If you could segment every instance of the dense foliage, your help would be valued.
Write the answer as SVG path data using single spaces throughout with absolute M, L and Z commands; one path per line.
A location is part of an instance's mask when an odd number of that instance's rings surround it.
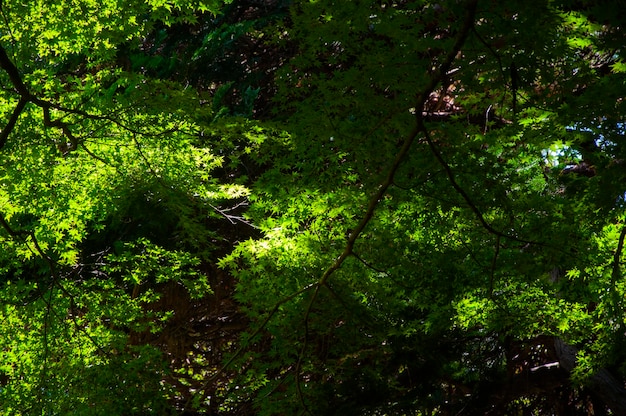
M 345 414 L 397 415 L 518 414 L 626 414 L 626 326 L 623 252 L 626 235 L 626 102 L 625 22 L 618 1 L 379 1 L 184 0 L 29 2 L 5 1 L 0 4 L 0 109 L 4 122 L 0 131 L 0 413 L 19 415 L 234 414 L 238 415 Z

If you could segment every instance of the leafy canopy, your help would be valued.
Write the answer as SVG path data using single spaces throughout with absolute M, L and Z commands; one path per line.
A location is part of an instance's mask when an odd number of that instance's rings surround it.
M 0 8 L 0 112 L 5 123 L 0 133 L 0 272 L 0 411 L 9 414 L 176 414 L 184 411 L 212 414 L 520 414 L 524 412 L 566 414 L 582 409 L 623 412 L 625 367 L 623 250 L 624 240 L 624 26 L 617 1 L 597 5 L 571 1 L 272 1 L 152 1 L 3 2 Z

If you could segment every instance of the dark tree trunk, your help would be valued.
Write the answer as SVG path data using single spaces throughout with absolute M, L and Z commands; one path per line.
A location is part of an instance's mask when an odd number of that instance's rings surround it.
M 589 380 L 587 386 L 594 394 L 601 401 L 616 415 L 626 415 L 626 390 L 621 382 L 619 382 L 607 369 L 599 369 Z M 561 368 L 571 373 L 576 365 L 577 348 L 567 344 L 559 338 L 555 338 L 555 349 Z

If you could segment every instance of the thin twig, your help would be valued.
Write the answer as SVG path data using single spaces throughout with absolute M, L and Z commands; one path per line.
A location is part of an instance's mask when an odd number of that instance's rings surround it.
M 235 206 L 230 208 L 225 209 L 221 209 L 211 204 L 208 204 L 212 209 L 229 221 L 233 225 L 239 222 L 249 226 L 256 229 L 261 228 L 246 220 L 244 217 L 230 214 L 227 213 L 227 211 L 231 211 L 242 205 L 242 203 L 240 203 Z

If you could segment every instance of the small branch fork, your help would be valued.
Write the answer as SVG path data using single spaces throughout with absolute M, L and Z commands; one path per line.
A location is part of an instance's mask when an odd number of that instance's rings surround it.
M 43 112 L 43 121 L 45 127 L 54 127 L 60 129 L 69 141 L 69 146 L 63 151 L 66 152 L 76 150 L 79 144 L 79 140 L 72 132 L 70 128 L 70 124 L 59 119 L 53 120 L 51 116 L 51 109 L 61 111 L 67 114 L 71 114 L 83 117 L 90 120 L 103 121 L 111 122 L 122 129 L 134 134 L 140 134 L 146 136 L 159 136 L 177 129 L 170 129 L 155 133 L 141 132 L 134 128 L 125 124 L 113 117 L 106 115 L 102 115 L 92 114 L 82 110 L 74 108 L 68 108 L 47 100 L 42 99 L 32 94 L 24 83 L 18 69 L 9 57 L 4 47 L 0 44 L 0 68 L 6 72 L 13 87 L 14 92 L 19 95 L 19 99 L 8 121 L 4 127 L 0 132 L 0 150 L 4 147 L 18 120 L 25 108 L 27 104 L 31 103 L 41 108 Z
M 20 97 L 7 123 L 0 133 L 0 149 L 4 147 L 18 120 L 21 114 L 28 103 L 32 103 L 42 108 L 44 117 L 44 125 L 48 127 L 59 127 L 72 143 L 75 148 L 76 140 L 71 133 L 67 124 L 59 120 L 52 121 L 50 117 L 50 109 L 54 104 L 45 100 L 40 99 L 32 94 L 24 83 L 18 69 L 8 56 L 4 47 L 0 46 L 0 67 L 7 73 L 15 91 Z

